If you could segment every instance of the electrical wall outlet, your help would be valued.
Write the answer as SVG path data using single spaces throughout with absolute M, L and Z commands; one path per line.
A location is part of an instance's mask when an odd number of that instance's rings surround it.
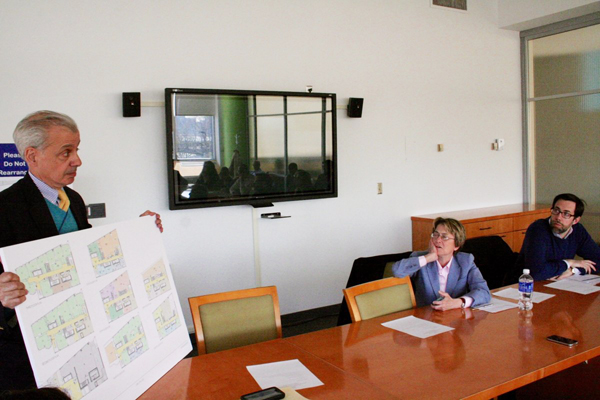
M 383 193 L 382 187 L 382 183 L 377 183 L 377 194 L 380 195 Z

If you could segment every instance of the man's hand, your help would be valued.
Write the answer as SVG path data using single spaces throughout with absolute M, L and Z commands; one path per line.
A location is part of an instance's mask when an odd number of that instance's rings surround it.
M 434 301 L 431 306 L 433 309 L 441 311 L 452 310 L 450 309 L 460 308 L 462 304 L 462 300 L 460 298 L 454 299 L 447 293 L 440 290 L 438 293 L 444 298 L 439 301 Z
M 140 217 L 149 216 L 155 216 L 155 223 L 157 227 L 160 231 L 162 234 L 163 230 L 162 221 L 161 222 L 160 215 L 157 213 L 153 212 L 149 210 L 146 210 L 145 212 L 140 215 Z
M 26 300 L 26 296 L 28 292 L 25 288 L 25 286 L 20 280 L 19 276 L 11 272 L 5 272 L 0 275 L 0 302 L 4 307 L 13 308 L 22 303 Z
M 552 280 L 556 280 L 556 281 L 568 278 L 569 277 L 574 275 L 574 274 L 571 269 L 572 268 L 567 268 L 563 273 L 558 276 L 550 279 Z
M 429 263 L 438 260 L 438 258 L 437 249 L 433 243 L 433 238 L 431 238 L 429 242 L 429 245 L 428 252 L 425 256 L 425 258 L 428 264 Z
M 571 267 L 582 268 L 586 271 L 586 274 L 590 274 L 593 272 L 591 271 L 596 271 L 596 266 L 595 268 L 596 263 L 590 260 L 579 260 L 569 259 L 567 260 L 566 260 Z

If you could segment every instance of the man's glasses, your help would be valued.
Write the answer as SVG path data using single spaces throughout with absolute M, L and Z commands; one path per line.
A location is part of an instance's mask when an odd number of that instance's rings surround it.
M 435 239 L 441 238 L 441 240 L 446 241 L 454 239 L 455 238 L 446 234 L 440 234 L 440 233 L 436 231 L 431 234 L 431 236 L 434 240 Z
M 555 207 L 551 209 L 551 214 L 553 215 L 557 215 L 562 214 L 562 215 L 565 219 L 569 219 L 575 216 L 575 215 L 568 211 L 562 211 L 559 209 L 561 208 Z

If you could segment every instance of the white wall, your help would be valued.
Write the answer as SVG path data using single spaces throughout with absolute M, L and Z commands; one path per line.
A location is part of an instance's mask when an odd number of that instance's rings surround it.
M 498 25 L 503 28 L 520 31 L 534 28 L 600 11 L 600 1 L 596 0 L 498 0 Z
M 96 226 L 134 217 L 148 208 L 162 213 L 165 228 L 164 239 L 187 320 L 191 326 L 186 300 L 189 296 L 255 286 L 253 219 L 258 219 L 256 228 L 262 285 L 278 285 L 283 314 L 340 302 L 353 260 L 358 257 L 411 250 L 411 215 L 514 203 L 522 200 L 521 119 L 518 33 L 497 28 L 497 1 L 470 0 L 468 13 L 430 7 L 430 0 L 258 0 L 148 1 L 0 0 L 0 142 L 11 142 L 14 126 L 27 113 L 44 108 L 69 113 L 79 124 L 82 138 L 81 155 L 84 162 L 74 186 L 89 203 L 106 202 L 108 218 L 92 221 Z M 247 206 L 169 212 L 167 200 L 164 109 L 143 107 L 141 118 L 121 118 L 121 92 L 142 91 L 142 102 L 163 101 L 164 87 L 219 88 L 302 91 L 308 83 L 317 91 L 338 93 L 338 103 L 346 103 L 348 97 L 365 97 L 363 118 L 350 120 L 341 109 L 338 116 L 339 198 L 279 203 L 267 212 L 278 211 L 293 218 L 281 220 L 263 220 Z M 505 151 L 490 151 L 495 138 L 506 139 Z M 376 195 L 377 182 L 383 182 L 383 195 Z M 446 151 L 438 154 L 436 144 L 443 143 Z

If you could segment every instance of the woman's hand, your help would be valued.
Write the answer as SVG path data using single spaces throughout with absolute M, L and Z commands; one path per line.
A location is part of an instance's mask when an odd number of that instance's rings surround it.
M 429 245 L 428 252 L 425 256 L 427 263 L 429 263 L 438 260 L 437 248 L 435 246 L 433 242 L 433 238 L 431 238 L 429 242 Z
M 438 292 L 443 299 L 439 301 L 433 301 L 431 307 L 435 309 L 435 310 L 444 311 L 459 308 L 462 306 L 462 301 L 460 298 L 454 299 L 447 293 L 440 290 L 439 292 Z

